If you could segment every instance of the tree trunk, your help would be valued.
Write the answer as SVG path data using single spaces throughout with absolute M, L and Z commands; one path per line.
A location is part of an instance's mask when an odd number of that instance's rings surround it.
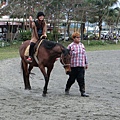
M 85 23 L 81 23 L 81 40 L 83 40 L 84 36 Z
M 69 37 L 70 35 L 70 23 L 68 23 L 67 33 Z
M 102 16 L 99 16 L 99 40 L 101 40 L 101 36 L 102 26 Z

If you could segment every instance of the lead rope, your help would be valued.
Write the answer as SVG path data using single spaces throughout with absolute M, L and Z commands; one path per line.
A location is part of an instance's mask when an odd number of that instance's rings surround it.
M 64 67 L 69 65 L 71 64 L 65 64 L 62 58 L 62 54 L 61 53 L 61 58 L 60 56 L 63 66 Z

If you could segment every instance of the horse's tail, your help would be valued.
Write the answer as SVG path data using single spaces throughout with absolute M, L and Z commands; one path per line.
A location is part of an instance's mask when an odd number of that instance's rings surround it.
M 21 69 L 23 72 L 23 63 L 21 59 Z
M 24 77 L 25 74 L 25 69 L 24 71 L 23 61 L 21 59 L 21 70 L 23 74 Z

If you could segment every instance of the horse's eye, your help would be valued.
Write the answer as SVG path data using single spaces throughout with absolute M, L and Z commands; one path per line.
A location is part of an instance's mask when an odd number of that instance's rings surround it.
M 62 66 L 65 68 L 68 66 L 66 65 Z
M 66 58 L 65 56 L 64 60 L 68 59 Z

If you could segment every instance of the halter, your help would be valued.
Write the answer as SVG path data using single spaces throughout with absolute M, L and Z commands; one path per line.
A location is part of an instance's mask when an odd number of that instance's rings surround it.
M 70 66 L 70 64 L 65 64 L 62 58 L 62 53 L 60 58 L 63 65 L 63 67 Z

